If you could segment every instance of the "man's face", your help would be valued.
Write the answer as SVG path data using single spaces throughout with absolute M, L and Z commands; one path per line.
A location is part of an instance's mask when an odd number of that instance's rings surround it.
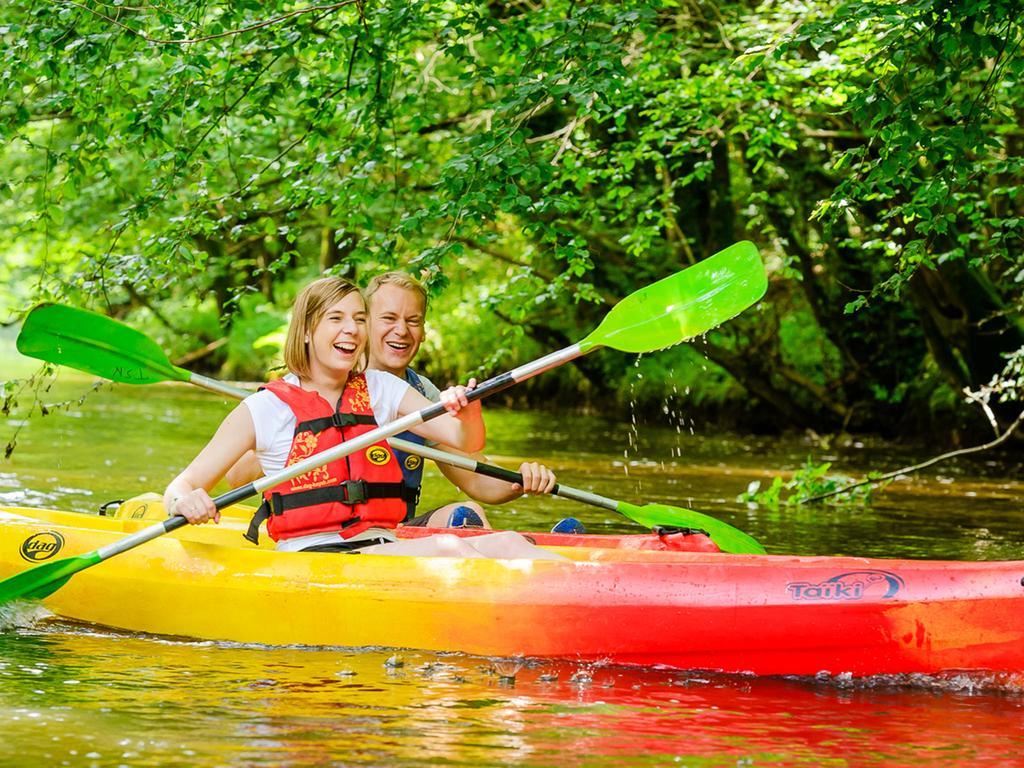
M 422 299 L 418 293 L 392 284 L 385 284 L 374 293 L 370 301 L 370 357 L 372 366 L 402 376 L 417 353 L 424 336 L 425 311 Z

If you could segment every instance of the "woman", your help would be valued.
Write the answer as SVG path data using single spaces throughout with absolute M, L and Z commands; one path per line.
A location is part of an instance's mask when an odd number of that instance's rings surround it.
M 366 371 L 367 313 L 363 297 L 350 281 L 327 276 L 308 285 L 296 299 L 285 347 L 285 364 L 291 373 L 248 397 L 226 417 L 210 441 L 185 470 L 168 485 L 163 500 L 170 513 L 184 516 L 192 525 L 220 519 L 208 492 L 246 452 L 253 449 L 265 474 L 277 472 L 285 466 L 398 418 L 429 407 L 432 403 L 401 379 L 382 371 Z M 261 512 L 280 551 L 353 551 L 399 554 L 512 557 L 559 557 L 537 549 L 517 534 L 493 534 L 470 543 L 449 535 L 396 543 L 392 529 L 403 519 L 406 507 L 400 466 L 385 441 L 267 490 Z M 454 386 L 440 395 L 447 413 L 413 428 L 422 437 L 469 452 L 482 450 L 486 437 L 479 402 L 468 402 L 466 387 Z

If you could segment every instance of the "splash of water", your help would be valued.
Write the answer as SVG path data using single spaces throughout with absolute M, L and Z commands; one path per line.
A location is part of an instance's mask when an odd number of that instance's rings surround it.
M 627 446 L 623 451 L 623 459 L 622 464 L 625 476 L 629 476 L 629 467 L 633 462 L 630 458 L 630 454 L 639 456 L 639 430 L 636 403 L 636 392 L 635 381 L 643 378 L 639 370 L 643 354 L 638 354 L 633 366 L 637 370 L 636 377 L 629 380 L 629 398 L 630 422 L 627 434 Z M 642 481 L 638 478 L 636 490 L 637 494 L 642 491 Z
M 16 600 L 8 603 L 0 604 L 0 633 L 14 632 L 20 629 L 27 629 L 52 616 L 51 612 L 40 603 L 35 601 L 28 601 Z
M 857 677 L 848 672 L 833 674 L 822 672 L 814 676 L 815 683 L 842 690 L 901 689 L 916 688 L 970 695 L 996 691 L 1017 694 L 1024 693 L 1024 673 L 977 672 L 949 672 L 930 675 L 917 673 L 885 674 Z M 791 677 L 796 680 L 807 680 L 807 678 Z

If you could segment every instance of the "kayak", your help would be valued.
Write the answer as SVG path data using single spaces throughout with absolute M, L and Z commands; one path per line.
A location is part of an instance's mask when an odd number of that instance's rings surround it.
M 662 536 L 618 537 L 527 534 L 567 560 L 513 560 L 275 552 L 268 541 L 257 547 L 242 540 L 243 516 L 225 516 L 221 526 L 184 527 L 81 572 L 42 602 L 57 617 L 135 632 L 254 644 L 400 648 L 462 652 L 486 656 L 551 658 L 768 675 L 935 673 L 950 671 L 1024 672 L 1024 562 L 959 562 L 731 554 L 668 545 Z M 94 550 L 147 526 L 158 505 L 150 505 L 136 518 L 128 508 L 112 516 L 0 507 L 0 579 L 9 577 L 36 564 Z

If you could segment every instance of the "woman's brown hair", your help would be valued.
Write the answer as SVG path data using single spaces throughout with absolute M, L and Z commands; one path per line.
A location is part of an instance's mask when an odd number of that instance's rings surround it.
M 309 339 L 329 308 L 353 292 L 359 293 L 357 286 L 349 280 L 339 277 L 325 277 L 314 281 L 305 287 L 297 297 L 293 306 L 292 316 L 284 349 L 284 359 L 286 367 L 297 376 L 304 378 L 310 375 Z M 364 344 L 360 362 L 355 367 L 354 372 L 361 372 L 367 366 L 367 350 Z

